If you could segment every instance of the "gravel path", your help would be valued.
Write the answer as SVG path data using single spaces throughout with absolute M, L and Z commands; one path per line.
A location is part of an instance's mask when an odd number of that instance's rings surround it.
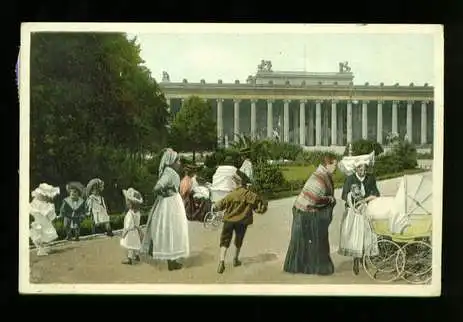
M 332 257 L 337 271 L 333 276 L 326 277 L 288 274 L 281 270 L 289 240 L 291 221 L 291 208 L 294 197 L 270 202 L 269 211 L 264 215 L 256 215 L 254 225 L 249 228 L 241 254 L 243 266 L 236 268 L 231 266 L 231 254 L 229 254 L 225 273 L 221 275 L 216 273 L 218 253 L 218 244 L 220 231 L 208 231 L 199 223 L 189 222 L 192 256 L 184 261 L 184 270 L 169 272 L 165 263 L 144 262 L 131 266 L 121 264 L 124 254 L 119 244 L 119 237 L 107 238 L 108 237 L 65 243 L 54 247 L 53 253 L 45 257 L 37 257 L 35 251 L 31 251 L 30 262 L 31 271 L 30 275 L 31 283 L 187 283 L 227 283 L 306 284 L 360 284 L 375 283 L 363 271 L 357 277 L 351 273 L 351 259 L 333 253 Z M 333 251 L 336 250 L 339 240 L 340 221 L 343 209 L 343 202 L 338 200 L 330 230 L 330 241 Z M 383 181 L 378 183 L 379 188 L 383 195 L 394 195 L 398 187 L 400 178 Z M 336 192 L 336 198 L 340 198 L 339 188 Z

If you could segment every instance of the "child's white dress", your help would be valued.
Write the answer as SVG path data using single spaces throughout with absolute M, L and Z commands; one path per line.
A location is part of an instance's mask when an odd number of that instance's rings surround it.
M 127 235 L 120 240 L 120 245 L 124 248 L 128 250 L 139 251 L 141 246 L 141 239 L 139 231 L 140 227 L 140 212 L 138 211 L 129 210 L 126 215 L 124 221 L 123 236 L 126 231 Z
M 106 205 L 103 197 L 98 195 L 99 196 L 91 194 L 88 198 L 86 202 L 88 212 L 91 214 L 94 224 L 97 225 L 104 224 L 110 222 L 110 218 L 108 214 Z
M 33 217 L 35 221 L 31 224 L 30 235 L 31 239 L 36 246 L 39 246 L 45 243 L 48 243 L 57 239 L 58 235 L 53 225 L 52 221 L 56 218 L 56 214 L 54 204 L 38 200 L 39 199 L 34 198 L 30 204 L 30 213 Z

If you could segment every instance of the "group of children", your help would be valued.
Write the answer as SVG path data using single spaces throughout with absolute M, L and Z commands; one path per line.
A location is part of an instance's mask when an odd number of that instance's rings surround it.
M 32 192 L 31 214 L 34 218 L 30 233 L 31 238 L 38 250 L 38 255 L 47 255 L 45 248 L 46 244 L 58 238 L 56 231 L 53 226 L 53 221 L 57 218 L 63 218 L 67 239 L 79 240 L 80 226 L 85 217 L 91 217 L 93 222 L 93 232 L 97 226 L 104 226 L 108 236 L 113 236 L 107 208 L 104 199 L 101 194 L 104 188 L 104 183 L 101 179 L 95 178 L 88 183 L 86 189 L 79 182 L 71 182 L 65 187 L 69 195 L 63 200 L 58 216 L 56 216 L 53 200 L 60 192 L 59 188 L 43 183 Z M 268 204 L 262 197 L 249 190 L 249 183 L 252 179 L 252 165 L 247 154 L 242 168 L 235 173 L 232 179 L 237 187 L 215 205 L 215 209 L 224 211 L 223 226 L 220 239 L 220 257 L 217 272 L 221 274 L 225 269 L 225 257 L 234 234 L 235 253 L 233 260 L 233 266 L 241 266 L 239 256 L 244 237 L 248 226 L 252 224 L 254 212 L 262 214 L 266 212 Z M 143 238 L 143 232 L 140 227 L 140 207 L 143 203 L 142 195 L 136 189 L 130 188 L 122 191 L 128 209 L 124 219 L 124 224 L 120 244 L 126 251 L 126 257 L 121 263 L 130 265 L 140 260 L 140 254 Z
M 34 219 L 30 228 L 30 237 L 37 249 L 37 254 L 41 256 L 48 255 L 46 245 L 59 238 L 53 223 L 57 219 L 62 218 L 67 240 L 79 241 L 81 223 L 87 217 L 92 218 L 92 232 L 96 233 L 97 226 L 103 226 L 107 236 L 113 236 L 107 207 L 104 198 L 101 194 L 104 188 L 104 182 L 98 178 L 94 178 L 88 183 L 86 189 L 80 182 L 71 182 L 66 185 L 68 196 L 62 201 L 58 216 L 56 214 L 53 200 L 60 194 L 60 189 L 45 183 L 40 184 L 32 193 L 32 200 L 30 204 L 30 213 Z M 127 250 L 127 257 L 122 263 L 129 264 L 140 259 L 137 252 L 140 248 L 142 235 L 140 228 L 140 217 L 139 206 L 144 202 L 141 194 L 132 188 L 122 191 L 128 207 L 128 211 L 124 220 L 124 227 L 120 244 Z

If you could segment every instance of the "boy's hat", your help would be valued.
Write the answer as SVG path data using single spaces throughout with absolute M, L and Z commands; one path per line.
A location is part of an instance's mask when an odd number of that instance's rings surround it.
M 52 199 L 57 196 L 60 192 L 60 188 L 59 187 L 55 187 L 45 183 L 41 183 L 33 192 L 32 190 L 31 196 L 34 198 L 40 195 L 45 197 L 52 198 Z
M 77 190 L 81 196 L 84 194 L 85 188 L 82 183 L 74 181 L 75 182 L 69 182 L 66 186 L 66 190 L 69 194 L 70 192 L 70 190 L 73 189 Z
M 92 191 L 95 185 L 96 185 L 101 188 L 104 183 L 101 179 L 97 178 L 93 178 L 95 179 L 90 180 L 87 185 L 86 187 L 87 193 L 89 196 Z
M 240 150 L 240 154 L 242 155 L 249 154 L 251 151 L 250 147 L 245 147 L 241 149 Z
M 142 204 L 143 202 L 143 198 L 140 192 L 132 188 L 130 188 L 126 190 L 124 189 L 122 190 L 124 197 L 128 200 L 135 203 Z
M 226 156 L 224 159 L 223 164 L 226 165 L 234 165 L 235 161 L 234 163 L 234 160 L 232 156 Z

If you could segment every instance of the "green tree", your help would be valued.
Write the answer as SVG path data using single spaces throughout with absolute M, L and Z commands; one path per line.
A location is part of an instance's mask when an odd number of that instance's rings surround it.
M 139 167 L 143 165 L 145 153 L 158 151 L 165 143 L 168 135 L 166 126 L 168 115 L 166 101 L 158 85 L 151 76 L 140 56 L 140 50 L 136 39 L 128 39 L 124 33 L 36 33 L 31 36 L 30 84 L 31 88 L 30 119 L 31 164 L 30 171 L 31 185 L 34 186 L 43 181 L 61 186 L 69 180 L 79 180 L 84 182 L 97 175 L 107 182 L 107 192 L 120 196 L 120 187 L 124 184 L 133 184 L 136 177 L 146 176 Z
M 176 114 L 171 126 L 170 144 L 179 151 L 184 151 L 193 152 L 193 161 L 195 161 L 195 156 L 196 152 L 203 152 L 215 148 L 217 144 L 216 124 L 212 117 L 212 107 L 204 100 L 196 96 L 190 96 L 184 103 L 180 111 Z

